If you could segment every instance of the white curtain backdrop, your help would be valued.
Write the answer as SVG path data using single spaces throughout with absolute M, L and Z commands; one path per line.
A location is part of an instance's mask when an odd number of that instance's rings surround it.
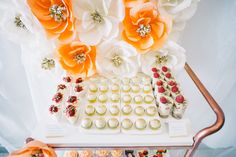
M 219 103 L 226 115 L 226 122 L 224 128 L 219 132 L 202 141 L 207 145 L 214 148 L 222 148 L 236 146 L 236 135 L 235 137 L 236 128 L 234 124 L 236 117 L 235 112 L 236 108 L 235 104 L 236 90 L 236 18 L 236 1 L 230 0 L 202 0 L 199 4 L 197 11 L 194 17 L 188 22 L 186 27 L 180 38 L 179 43 L 186 49 L 187 61 Z M 46 54 L 50 50 L 41 50 L 32 46 L 21 47 L 7 40 L 4 35 L 0 32 L 0 122 L 0 143 L 10 151 L 22 145 L 26 137 L 30 136 L 30 132 L 37 123 L 41 116 L 41 114 L 48 106 L 56 84 L 59 78 L 56 78 L 61 71 L 55 70 L 54 75 L 40 70 L 40 65 L 36 61 L 40 56 L 34 55 L 41 51 L 45 51 Z M 213 123 L 215 119 L 213 114 L 202 97 L 190 94 L 189 93 L 187 98 L 195 103 L 194 104 L 199 106 L 189 108 L 188 113 L 192 115 L 191 119 L 194 125 L 194 130 L 198 130 Z

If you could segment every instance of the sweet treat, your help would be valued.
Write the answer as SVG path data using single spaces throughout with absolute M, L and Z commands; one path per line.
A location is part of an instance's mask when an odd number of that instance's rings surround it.
M 141 104 L 143 100 L 143 97 L 140 95 L 136 95 L 134 98 L 134 102 L 137 104 Z
M 68 76 L 64 77 L 63 76 L 63 81 L 68 84 L 72 82 L 72 77 Z
M 157 113 L 157 109 L 156 106 L 149 106 L 146 110 L 147 115 L 152 116 L 153 116 Z
M 85 113 L 89 116 L 91 116 L 95 113 L 95 109 L 93 105 L 87 105 L 85 109 Z
M 119 122 L 116 118 L 112 118 L 110 119 L 109 119 L 107 123 L 109 128 L 114 129 L 115 129 L 119 126 Z
M 131 128 L 133 126 L 133 122 L 129 119 L 124 119 L 121 124 L 122 128 L 127 130 Z
M 134 109 L 134 113 L 139 116 L 140 116 L 144 115 L 145 111 L 145 109 L 141 106 L 139 106 Z
M 121 157 L 122 156 L 122 152 L 124 151 L 120 150 L 116 149 L 118 150 L 111 150 L 111 153 L 112 157 Z
M 123 84 L 122 91 L 127 93 L 128 92 L 130 91 L 131 87 L 127 84 L 125 84 L 124 86 Z
M 124 103 L 128 104 L 131 103 L 132 97 L 128 94 L 124 95 L 123 95 L 122 99 Z
M 74 87 L 74 91 L 79 93 L 79 92 L 83 91 L 83 87 L 80 85 L 78 84 Z
M 120 111 L 118 106 L 116 105 L 112 105 L 109 110 L 111 115 L 115 116 L 118 115 Z
M 97 97 L 96 94 L 90 93 L 87 95 L 87 100 L 91 103 L 97 102 L 96 101 Z
M 66 108 L 65 113 L 66 113 L 66 117 L 69 122 L 73 124 L 77 121 L 79 114 L 78 110 L 77 110 L 76 106 L 72 105 L 68 105 Z
M 96 109 L 97 114 L 102 115 L 104 115 L 106 113 L 107 109 L 105 105 L 101 104 L 97 106 Z
M 160 128 L 161 126 L 161 124 L 159 120 L 158 119 L 154 119 L 149 121 L 149 126 L 152 130 L 156 130 Z
M 109 153 L 109 151 L 107 150 L 96 150 L 96 155 L 99 157 L 108 157 Z
M 122 81 L 123 84 L 129 84 L 130 83 L 130 79 L 128 78 L 123 78 Z
M 76 79 L 75 82 L 77 84 L 84 82 L 82 81 L 84 80 L 80 77 Z
M 59 106 L 55 105 L 51 105 L 49 108 L 50 114 L 57 120 L 59 120 L 61 115 L 60 113 L 60 109 Z
M 147 150 L 138 150 L 138 153 L 139 157 L 148 157 L 149 153 Z
M 144 98 L 144 102 L 148 104 L 152 103 L 154 99 L 154 97 L 150 95 L 146 95 Z
M 116 102 L 116 103 L 120 101 L 120 95 L 116 93 L 113 93 L 111 96 L 111 100 L 112 102 Z
M 120 89 L 119 85 L 114 83 L 114 84 L 111 85 L 111 91 L 114 92 L 119 92 L 119 88 Z
M 108 91 L 108 86 L 104 84 L 99 87 L 100 92 L 105 93 Z
M 142 118 L 140 118 L 136 120 L 135 123 L 135 128 L 139 129 L 137 130 L 142 130 L 146 128 L 147 125 L 145 120 Z
M 159 95 L 163 95 L 170 96 L 170 94 L 169 90 L 162 86 L 158 86 L 160 87 L 157 87 L 157 93 L 155 94 Z
M 124 105 L 122 109 L 123 114 L 127 115 L 131 113 L 132 111 L 132 107 L 129 105 Z
M 106 122 L 104 118 L 99 118 L 95 120 L 95 124 L 96 128 L 101 129 L 105 128 L 106 124 Z
M 168 86 L 168 85 L 164 80 L 160 79 L 161 80 L 157 80 L 155 85 L 158 87 L 162 87 L 167 88 Z
M 180 91 L 178 87 L 176 86 L 172 86 L 171 89 L 171 96 L 174 98 L 181 93 L 180 92 Z
M 98 98 L 99 102 L 104 103 L 108 100 L 106 99 L 108 99 L 106 94 L 102 94 L 98 96 Z
M 182 96 L 184 95 L 179 94 L 181 95 L 176 96 L 173 108 L 172 115 L 173 117 L 177 119 L 181 119 L 182 118 L 187 107 L 187 103 L 184 97 Z
M 146 93 L 150 93 L 152 91 L 152 87 L 149 85 L 144 85 L 143 88 L 143 92 Z
M 72 150 L 70 151 L 65 151 L 64 156 L 65 157 L 79 157 L 79 153 L 76 151 Z
M 168 80 L 167 87 L 170 89 L 175 86 L 177 86 L 177 85 L 176 81 L 172 80 L 170 80 L 169 82 Z
M 92 155 L 92 151 L 88 150 L 83 150 L 79 152 L 79 156 L 82 157 L 92 157 L 93 153 Z
M 78 101 L 77 97 L 75 96 L 69 96 L 67 102 L 68 104 L 77 105 Z
M 158 103 L 159 107 L 158 105 L 159 113 L 159 115 L 163 118 L 167 118 L 169 115 L 171 111 L 173 104 L 173 102 L 171 98 L 166 96 L 161 96 Z
M 57 93 L 53 96 L 52 101 L 54 101 L 56 103 L 61 103 L 63 99 L 63 94 L 59 92 L 60 93 Z
M 59 84 L 57 87 L 57 93 L 60 93 L 64 95 L 66 94 L 68 90 L 67 91 L 67 86 L 63 84 Z
M 164 79 L 164 80 L 169 81 L 173 80 L 174 79 L 171 73 L 172 72 L 167 72 L 166 74 L 165 72 Z
M 168 67 L 164 66 L 162 66 L 161 69 L 162 72 L 165 73 L 169 71 Z
M 141 90 L 140 89 L 139 85 L 133 85 L 131 86 L 132 92 L 137 93 Z
M 89 91 L 92 92 L 97 92 L 98 88 L 96 84 L 90 84 L 89 87 Z
M 83 129 L 87 129 L 91 128 L 92 124 L 93 124 L 91 119 L 89 118 L 83 118 L 81 122 L 81 127 L 85 128 Z

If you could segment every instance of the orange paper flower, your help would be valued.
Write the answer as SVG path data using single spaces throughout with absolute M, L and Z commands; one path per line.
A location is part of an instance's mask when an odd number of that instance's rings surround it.
M 71 0 L 27 0 L 28 4 L 30 7 L 33 13 L 37 18 L 40 22 L 46 31 L 48 37 L 53 38 L 57 38 L 61 41 L 64 42 L 68 42 L 72 40 L 75 36 L 74 19 L 72 11 L 72 4 Z
M 136 1 L 136 5 L 133 5 L 134 2 L 131 0 L 127 0 L 129 1 L 125 1 L 126 6 L 128 6 L 126 9 L 126 13 L 125 18 L 123 22 L 124 28 L 122 35 L 124 40 L 131 44 L 132 45 L 138 50 L 142 53 L 148 52 L 148 51 L 152 50 L 156 50 L 162 47 L 162 46 L 166 40 L 170 31 L 171 25 L 171 19 L 161 16 L 156 7 L 152 2 L 148 2 L 142 3 L 141 4 L 142 0 Z
M 94 73 L 96 69 L 95 63 L 96 55 L 96 50 L 95 46 L 89 46 L 81 42 L 77 41 L 70 42 L 72 43 L 61 45 L 58 49 L 59 59 L 60 63 L 64 69 L 70 73 L 75 74 L 81 74 L 85 73 L 87 77 L 87 75 L 88 73 L 91 69 Z
M 52 148 L 49 147 L 45 144 L 39 141 L 33 140 L 35 141 L 32 141 L 26 144 L 26 147 L 11 153 L 10 154 L 8 157 L 32 157 L 32 155 L 39 155 L 47 157 L 57 157 L 56 153 L 55 152 Z

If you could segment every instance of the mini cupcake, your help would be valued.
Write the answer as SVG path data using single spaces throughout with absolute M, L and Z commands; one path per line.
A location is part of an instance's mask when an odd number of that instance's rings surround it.
M 132 97 L 128 94 L 124 95 L 123 94 L 122 101 L 126 104 L 130 104 L 132 100 Z
M 143 92 L 146 93 L 150 93 L 152 91 L 152 87 L 149 85 L 147 84 L 143 86 Z
M 141 90 L 140 89 L 139 85 L 132 85 L 131 88 L 133 93 L 137 93 Z
M 131 87 L 127 84 L 126 84 L 122 86 L 122 90 L 123 92 L 128 93 L 130 91 Z
M 122 156 L 122 152 L 124 151 L 120 150 L 116 149 L 118 150 L 111 150 L 111 153 L 112 157 L 121 157 Z
M 112 119 L 109 119 L 107 123 L 108 127 L 112 129 L 116 129 L 119 125 L 119 121 L 115 118 L 110 118 Z
M 57 105 L 51 105 L 49 108 L 50 113 L 53 117 L 55 120 L 59 120 L 61 116 L 61 114 L 60 110 L 61 110 L 59 106 Z
M 154 97 L 150 95 L 146 95 L 144 98 L 144 102 L 148 104 L 151 104 L 153 102 L 154 98 Z
M 108 99 L 106 94 L 100 94 L 98 97 L 98 101 L 102 103 L 103 103 L 107 102 L 107 98 Z
M 92 92 L 97 92 L 98 88 L 96 84 L 90 84 L 89 87 L 89 91 Z
M 120 101 L 120 95 L 116 93 L 113 93 L 111 96 L 111 101 L 116 103 Z
M 120 110 L 118 106 L 119 105 L 112 105 L 109 109 L 111 115 L 115 116 L 119 114 Z
M 106 106 L 102 104 L 100 106 L 99 104 L 96 108 L 96 113 L 100 115 L 105 115 L 107 110 Z
M 60 93 L 57 93 L 53 96 L 52 101 L 53 101 L 57 104 L 58 104 L 62 103 L 63 99 L 63 94 L 59 92 Z
M 68 104 L 73 105 L 78 105 L 78 100 L 77 96 L 69 96 L 67 102 Z
M 83 129 L 87 129 L 91 128 L 93 123 L 91 119 L 89 118 L 83 118 L 81 122 L 81 127 L 85 128 Z
M 119 92 L 120 88 L 118 84 L 114 83 L 111 85 L 111 91 L 114 93 Z
M 134 113 L 139 116 L 140 116 L 144 115 L 145 111 L 145 109 L 141 106 L 139 106 L 134 109 Z
M 135 123 L 135 128 L 139 130 L 144 130 L 147 126 L 146 121 L 142 118 L 140 118 L 136 120 Z
M 106 122 L 104 118 L 99 118 L 95 120 L 95 124 L 96 128 L 100 129 L 104 129 L 106 126 Z
M 149 121 L 149 126 L 152 130 L 156 130 L 160 128 L 161 126 L 161 124 L 159 120 L 158 119 L 154 119 Z
M 176 96 L 173 109 L 172 113 L 173 117 L 177 119 L 181 119 L 182 118 L 187 107 L 187 102 L 183 96 L 184 95 L 179 94 L 181 95 Z
M 157 109 L 156 106 L 149 106 L 146 110 L 147 115 L 152 116 L 153 116 L 157 113 Z
M 94 115 L 95 111 L 95 109 L 93 105 L 87 105 L 85 109 L 85 113 L 89 116 L 90 116 Z
M 101 85 L 100 84 L 99 90 L 100 92 L 105 93 L 108 91 L 108 86 L 105 84 Z
M 132 107 L 129 105 L 124 105 L 122 109 L 123 114 L 125 115 L 129 115 L 132 111 Z
M 79 116 L 79 113 L 76 106 L 72 105 L 68 105 L 66 108 L 65 112 L 67 120 L 72 124 L 74 124 L 77 120 Z
M 137 104 L 141 104 L 143 100 L 143 97 L 140 95 L 136 95 L 134 98 L 134 102 Z
M 99 157 L 108 157 L 109 153 L 109 151 L 107 150 L 96 150 L 96 155 Z
M 126 130 L 128 130 L 132 128 L 133 124 L 133 122 L 129 119 L 127 118 L 123 120 L 121 124 L 122 128 Z
M 97 102 L 96 101 L 97 97 L 96 94 L 90 93 L 88 94 L 87 95 L 87 100 L 91 103 Z

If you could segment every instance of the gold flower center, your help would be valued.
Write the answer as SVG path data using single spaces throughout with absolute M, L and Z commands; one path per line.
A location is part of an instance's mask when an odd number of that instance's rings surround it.
M 96 12 L 91 13 L 91 16 L 94 22 L 97 23 L 102 23 L 103 21 L 103 16 L 102 18 L 101 13 L 100 15 L 98 11 L 94 11 Z
M 156 64 L 163 64 L 167 62 L 168 60 L 168 56 L 167 55 L 165 56 L 156 55 Z
M 116 53 L 116 56 L 115 54 L 111 60 L 113 64 L 117 67 L 118 67 L 123 63 L 123 59 L 118 55 Z
M 86 58 L 86 55 L 85 54 L 81 52 L 82 53 L 77 53 L 74 57 L 74 58 L 77 62 L 81 64 L 81 63 L 85 62 Z
M 136 32 L 140 35 L 138 36 L 144 37 L 148 35 L 151 31 L 151 26 L 149 24 L 147 25 L 140 24 L 139 27 Z
M 60 5 L 60 6 L 56 4 L 53 5 L 49 8 L 50 16 L 57 22 L 65 21 L 67 17 L 65 16 L 63 12 L 66 11 L 66 7 L 64 5 Z

